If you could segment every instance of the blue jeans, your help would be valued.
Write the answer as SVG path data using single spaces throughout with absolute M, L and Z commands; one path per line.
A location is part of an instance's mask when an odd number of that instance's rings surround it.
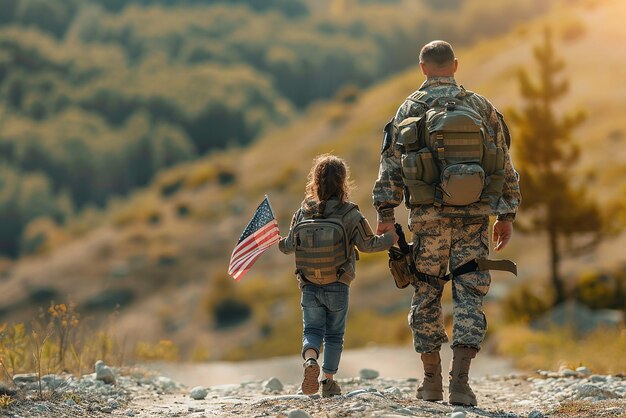
M 313 349 L 319 354 L 322 341 L 324 345 L 324 361 L 322 369 L 324 373 L 333 374 L 337 372 L 342 350 L 348 309 L 349 293 L 349 287 L 342 283 L 338 282 L 321 286 L 306 283 L 302 289 L 302 297 L 301 302 L 303 317 L 303 347 L 302 351 L 303 357 L 306 350 Z

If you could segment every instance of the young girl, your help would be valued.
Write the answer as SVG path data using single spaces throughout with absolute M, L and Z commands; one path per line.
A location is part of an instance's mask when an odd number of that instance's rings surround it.
M 296 252 L 296 273 L 302 293 L 301 303 L 303 318 L 303 346 L 302 350 L 304 373 L 302 388 L 304 394 L 311 395 L 318 392 L 320 367 L 317 362 L 322 344 L 324 345 L 324 360 L 322 369 L 325 375 L 322 385 L 322 396 L 327 397 L 341 394 L 341 389 L 333 377 L 337 372 L 342 350 L 348 307 L 348 294 L 349 286 L 355 276 L 356 247 L 362 252 L 374 252 L 388 250 L 397 240 L 396 232 L 387 232 L 383 235 L 374 235 L 368 222 L 355 204 L 349 202 L 349 174 L 347 164 L 340 158 L 329 154 L 316 157 L 307 179 L 305 198 L 300 209 L 294 214 L 288 236 L 280 239 L 279 248 L 285 254 Z

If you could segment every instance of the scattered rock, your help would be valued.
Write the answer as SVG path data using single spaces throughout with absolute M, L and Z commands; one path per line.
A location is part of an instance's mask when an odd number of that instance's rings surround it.
M 4 383 L 0 382 L 0 395 L 14 396 L 18 393 L 17 392 L 16 390 L 9 387 Z
M 369 392 L 365 389 L 358 389 L 350 392 L 345 395 L 347 397 L 353 397 L 362 394 L 367 393 Z
M 546 416 L 541 412 L 536 410 L 532 410 L 528 415 L 528 418 L 543 418 Z
M 394 386 L 389 388 L 384 389 L 383 393 L 388 396 L 399 397 L 403 396 L 402 395 L 401 390 L 397 387 Z
M 155 379 L 155 384 L 159 386 L 163 391 L 167 392 L 176 390 L 178 388 L 178 384 L 176 382 L 169 378 L 164 376 L 160 376 Z
M 96 376 L 96 380 L 102 381 L 106 384 L 115 384 L 116 380 L 115 375 L 112 369 L 105 364 L 102 360 L 98 360 L 95 364 Z
M 588 376 L 591 375 L 591 370 L 588 368 L 584 366 L 581 366 L 576 369 L 577 372 L 584 376 Z
M 279 379 L 275 377 L 271 377 L 271 378 L 264 382 L 263 385 L 264 389 L 275 392 L 279 392 L 283 390 L 283 385 Z
M 205 399 L 208 394 L 208 390 L 205 388 L 201 386 L 197 386 L 193 388 L 192 388 L 189 395 L 192 399 L 196 400 L 200 400 Z
M 564 368 L 564 369 L 560 371 L 561 375 L 565 377 L 578 377 L 578 373 L 575 371 L 568 368 Z
M 292 410 L 288 412 L 287 417 L 290 418 L 312 418 L 310 414 L 303 410 L 297 409 L 296 410 Z
M 14 375 L 13 380 L 14 383 L 18 385 L 24 385 L 30 383 L 34 383 L 38 382 L 38 377 L 37 373 L 28 373 L 24 374 L 18 374 Z
M 466 418 L 466 413 L 463 411 L 458 411 L 456 412 L 452 412 L 450 416 L 450 418 Z
M 375 370 L 365 368 L 360 370 L 359 374 L 361 379 L 368 380 L 375 379 L 379 376 L 379 372 Z
M 592 375 L 589 377 L 589 381 L 593 383 L 605 382 L 607 381 L 607 377 L 606 376 L 598 375 Z
M 205 408 L 201 408 L 189 406 L 191 407 L 188 408 L 188 412 L 195 413 L 205 412 Z
M 44 383 L 51 389 L 57 389 L 61 387 L 66 385 L 66 380 L 62 377 L 57 375 L 51 374 L 47 374 L 49 375 L 42 376 L 41 380 Z
M 589 398 L 587 397 L 599 398 L 599 400 L 620 398 L 619 395 L 596 384 L 583 384 L 575 388 L 576 392 L 579 398 Z

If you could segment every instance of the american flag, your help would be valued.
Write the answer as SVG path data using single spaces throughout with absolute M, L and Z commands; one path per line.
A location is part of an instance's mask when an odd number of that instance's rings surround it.
M 280 240 L 280 236 L 278 226 L 267 196 L 256 210 L 251 220 L 248 224 L 238 241 L 231 256 L 228 273 L 238 282 L 243 276 L 252 266 L 257 259 L 271 246 Z

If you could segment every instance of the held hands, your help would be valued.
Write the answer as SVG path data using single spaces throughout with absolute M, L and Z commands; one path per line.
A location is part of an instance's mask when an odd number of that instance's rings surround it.
M 506 247 L 512 236 L 513 230 L 513 226 L 511 221 L 502 221 L 498 220 L 494 223 L 493 230 L 493 235 L 492 239 L 495 244 L 495 251 L 498 252 Z
M 395 227 L 393 223 L 377 223 L 376 235 L 381 235 L 389 232 L 393 235 L 394 239 L 393 244 L 395 245 L 398 241 L 399 237 L 395 231 Z

